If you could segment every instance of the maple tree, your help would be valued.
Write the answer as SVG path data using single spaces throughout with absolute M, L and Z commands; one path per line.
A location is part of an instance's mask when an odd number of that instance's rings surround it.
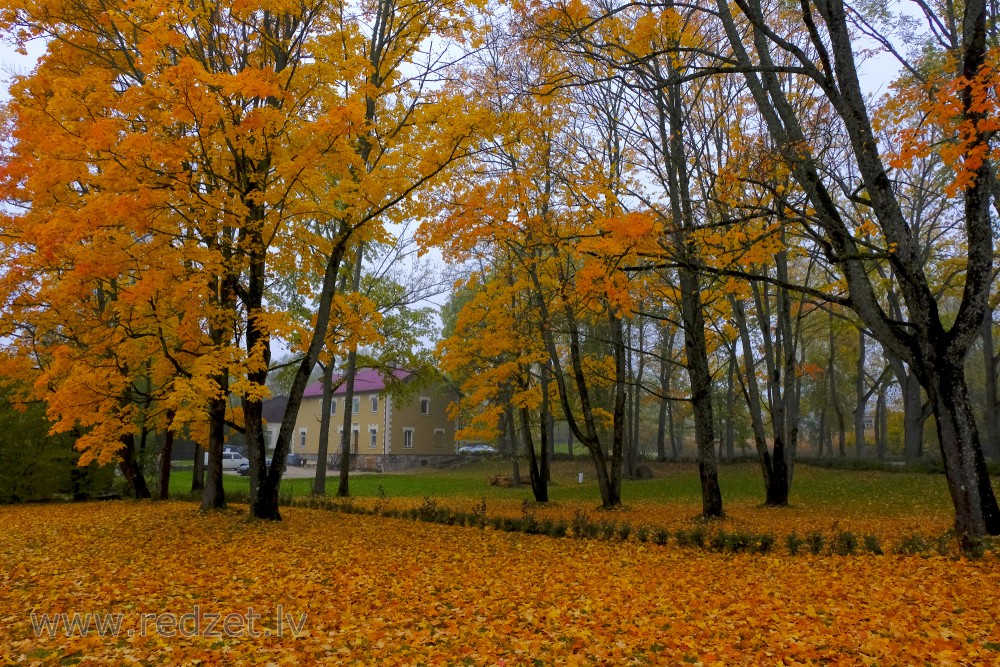
M 82 422 L 91 429 L 80 444 L 107 458 L 128 447 L 135 409 L 123 392 L 148 359 L 157 371 L 149 384 L 165 394 L 160 415 L 174 408 L 176 421 L 208 441 L 209 461 L 203 506 L 222 506 L 221 455 L 227 422 L 245 432 L 251 464 L 251 500 L 256 516 L 279 519 L 277 498 L 283 466 L 266 467 L 261 411 L 273 338 L 298 332 L 306 350 L 293 383 L 273 456 L 284 461 L 302 392 L 321 351 L 334 305 L 340 265 L 365 242 L 387 239 L 386 224 L 423 213 L 426 203 L 414 195 L 463 154 L 475 120 L 457 87 L 438 77 L 448 65 L 444 52 L 473 33 L 475 5 L 462 2 L 382 3 L 356 8 L 317 0 L 313 2 L 216 5 L 97 3 L 60 8 L 11 1 L 0 7 L 3 26 L 20 42 L 44 36 L 50 45 L 35 71 L 12 87 L 10 142 L 4 158 L 4 199 L 22 207 L 4 218 L 8 292 L 27 305 L 40 303 L 38 282 L 43 275 L 60 303 L 72 303 L 82 293 L 97 293 L 97 317 L 107 309 L 99 299 L 108 282 L 116 286 L 114 302 L 129 306 L 124 316 L 115 308 L 115 339 L 100 347 L 87 339 L 74 346 L 77 382 L 52 382 L 69 400 L 49 405 L 61 425 Z M 267 300 L 269 279 L 294 271 L 301 260 L 319 263 L 319 289 L 298 286 L 316 305 L 316 317 L 308 333 Z M 71 325 L 49 304 L 8 318 L 11 330 L 27 330 L 38 341 Z M 108 407 L 99 416 L 76 396 L 84 387 L 100 393 Z M 71 323 L 99 337 L 108 327 L 86 322 L 78 312 Z M 110 354 L 118 374 L 92 368 Z M 434 33 L 448 42 L 440 50 L 426 42 Z M 239 396 L 240 410 L 229 408 L 229 394 Z

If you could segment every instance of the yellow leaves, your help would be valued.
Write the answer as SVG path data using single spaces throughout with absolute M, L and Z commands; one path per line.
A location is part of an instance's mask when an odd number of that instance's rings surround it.
M 866 556 L 843 558 L 724 556 L 682 549 L 510 534 L 488 530 L 288 508 L 281 524 L 247 521 L 241 512 L 201 515 L 191 505 L 172 502 L 56 505 L 0 509 L 0 560 L 7 606 L 0 661 L 14 663 L 26 656 L 47 665 L 82 651 L 92 661 L 112 664 L 190 662 L 255 664 L 334 663 L 341 665 L 545 665 L 716 664 L 993 664 L 999 657 L 994 629 L 1000 578 L 992 562 Z M 256 626 L 272 635 L 160 637 L 138 631 L 140 613 L 190 614 L 196 604 L 203 614 L 261 614 Z M 119 636 L 34 636 L 30 613 L 122 613 Z M 295 620 L 306 614 L 302 633 L 276 635 L 278 606 Z M 520 515 L 520 502 L 511 502 L 511 516 Z

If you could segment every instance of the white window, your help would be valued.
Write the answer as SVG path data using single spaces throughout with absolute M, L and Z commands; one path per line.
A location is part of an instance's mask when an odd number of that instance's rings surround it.
M 424 397 L 420 397 L 420 411 L 422 415 L 430 415 L 430 398 Z
M 352 414 L 359 414 L 360 408 L 360 397 L 354 397 L 352 403 Z
M 377 436 L 378 434 L 376 426 L 370 426 L 369 429 L 370 440 L 369 447 L 372 448 L 377 448 Z
M 303 427 L 304 428 L 300 428 L 300 448 L 306 448 L 306 443 L 307 429 Z
M 403 448 L 413 448 L 413 442 L 414 428 L 404 428 L 403 439 Z
M 337 404 L 337 399 L 335 396 L 331 401 L 330 413 L 331 415 L 335 415 L 336 414 Z
M 378 413 L 378 396 L 374 394 L 371 398 L 371 413 Z
M 444 447 L 444 436 L 445 432 L 444 429 L 434 429 L 435 445 L 435 449 L 440 449 Z

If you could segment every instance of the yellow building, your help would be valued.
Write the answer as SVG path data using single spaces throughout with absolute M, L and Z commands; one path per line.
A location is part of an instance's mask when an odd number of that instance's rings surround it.
M 387 393 L 385 381 L 377 371 L 363 368 L 356 373 L 354 398 L 352 402 L 351 437 L 352 467 L 357 469 L 386 471 L 426 465 L 436 459 L 455 456 L 455 427 L 447 415 L 448 407 L 458 396 L 441 381 L 433 383 L 400 399 Z M 322 400 L 322 382 L 316 382 L 306 388 L 299 411 L 290 451 L 304 456 L 314 463 L 318 454 Z M 331 408 L 330 435 L 328 450 L 331 461 L 339 456 L 347 387 L 341 385 L 335 391 Z M 393 373 L 403 384 L 415 378 L 411 372 L 397 369 Z

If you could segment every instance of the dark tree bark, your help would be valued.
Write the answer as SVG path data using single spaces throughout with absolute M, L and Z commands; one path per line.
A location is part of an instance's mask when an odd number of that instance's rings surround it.
M 329 450 L 331 419 L 331 413 L 334 396 L 333 380 L 334 362 L 331 358 L 323 367 L 322 381 L 323 385 L 323 392 L 321 402 L 321 417 L 317 456 L 317 463 L 312 492 L 316 495 L 326 495 L 326 484 L 327 462 Z M 345 413 L 349 406 L 345 406 Z
M 141 468 L 136 458 L 135 437 L 131 434 L 121 436 L 122 447 L 118 452 L 118 464 L 123 476 L 129 484 L 135 497 L 139 499 L 147 499 L 152 497 Z
M 859 349 L 855 371 L 855 392 L 856 400 L 853 418 L 856 447 L 856 455 L 860 458 L 865 457 L 867 453 L 867 446 L 864 419 L 867 405 L 867 401 L 871 394 L 866 388 L 865 383 L 866 337 L 863 329 L 859 329 Z
M 166 501 L 169 497 L 169 487 L 171 468 L 171 461 L 174 439 L 174 432 L 172 424 L 174 412 L 171 410 L 167 412 L 167 426 L 164 437 L 164 444 L 161 451 L 159 483 L 159 493 L 158 498 Z M 196 455 L 200 454 L 200 450 L 196 447 Z
M 349 475 L 351 464 L 351 450 L 353 407 L 357 366 L 357 344 L 352 342 L 348 354 L 344 376 L 345 396 L 345 406 L 342 425 L 343 429 L 341 436 L 341 454 L 337 497 L 349 497 Z M 360 290 L 365 243 L 361 243 L 357 250 L 353 267 L 353 273 L 351 287 L 352 292 L 356 293 Z
M 222 396 L 210 397 L 208 414 L 209 419 L 208 462 L 206 473 L 206 478 L 202 498 L 201 506 L 202 510 L 226 508 L 226 504 L 223 483 L 222 456 L 225 439 L 225 420 L 227 407 L 228 383 L 228 378 L 221 376 L 216 376 L 215 380 L 222 391 Z
M 989 159 L 968 166 L 968 180 L 963 191 L 962 222 L 967 252 L 961 300 L 952 320 L 943 322 L 938 297 L 926 274 L 894 187 L 881 155 L 858 74 L 850 20 L 840 0 L 804 0 L 800 8 L 816 58 L 774 38 L 760 0 L 737 0 L 749 24 L 749 39 L 741 32 L 726 1 L 715 4 L 734 54 L 766 127 L 814 212 L 808 220 L 799 220 L 820 243 L 829 261 L 841 271 L 849 296 L 832 300 L 853 310 L 878 342 L 913 368 L 930 401 L 934 414 L 955 512 L 955 528 L 965 548 L 987 533 L 1000 535 L 1000 510 L 989 480 L 964 373 L 964 361 L 986 315 L 993 276 L 993 231 L 989 215 L 992 174 Z M 847 136 L 864 199 L 858 202 L 872 214 L 892 251 L 878 258 L 855 236 L 824 176 L 829 172 L 811 150 L 804 123 L 787 94 L 771 53 L 781 49 L 823 92 Z M 974 100 L 973 82 L 986 61 L 988 13 L 985 0 L 971 0 L 962 6 L 961 32 L 955 34 L 953 53 L 963 79 L 959 81 L 958 114 L 971 130 L 967 139 L 970 149 L 989 153 L 989 116 L 997 111 Z M 868 268 L 874 259 L 889 262 L 908 316 L 904 323 L 885 312 Z
M 541 452 L 536 454 L 530 419 L 530 411 L 526 408 L 519 408 L 521 419 L 524 446 L 528 454 L 530 483 L 535 502 L 549 502 L 547 471 L 548 465 L 547 444 L 548 437 L 545 427 L 541 428 Z M 541 418 L 543 426 L 545 417 L 542 413 Z
M 199 494 L 204 490 L 205 467 L 205 457 L 206 451 L 196 444 L 194 448 L 193 471 L 191 494 Z
M 731 352 L 727 367 L 727 376 L 725 410 L 725 426 L 724 449 L 727 462 L 733 462 L 735 457 L 735 421 L 734 417 L 735 397 L 735 369 L 736 363 L 735 354 Z
M 659 379 L 659 388 L 660 396 L 658 410 L 657 433 L 656 439 L 657 447 L 657 460 L 662 462 L 667 460 L 666 445 L 666 431 L 669 400 L 671 365 L 672 361 L 673 331 L 669 326 L 661 327 Z
M 740 336 L 741 345 L 743 349 L 744 371 L 739 377 L 750 415 L 752 432 L 765 487 L 765 505 L 770 506 L 785 506 L 788 502 L 789 488 L 783 455 L 779 460 L 779 452 L 776 448 L 773 456 L 768 447 L 760 391 L 757 382 L 756 363 L 752 352 L 753 347 L 742 301 L 730 295 L 730 302 L 733 309 L 734 321 Z
M 846 457 L 846 432 L 845 417 L 841 403 L 838 386 L 836 367 L 836 340 L 833 325 L 834 320 L 832 313 L 830 317 L 829 342 L 829 356 L 827 369 L 829 397 L 836 420 L 838 436 L 838 457 Z M 833 452 L 831 447 L 831 457 Z
M 983 448 L 985 457 L 995 459 L 1000 456 L 1000 403 L 998 403 L 997 371 L 997 357 L 993 337 L 993 313 L 990 309 L 983 321 L 980 332 L 985 380 L 985 389 L 983 411 Z
M 914 373 L 904 365 L 903 361 L 894 355 L 888 354 L 887 359 L 900 387 L 903 404 L 903 450 L 904 458 L 908 461 L 913 461 L 923 455 L 924 423 L 931 413 L 930 405 L 922 400 L 920 384 Z

